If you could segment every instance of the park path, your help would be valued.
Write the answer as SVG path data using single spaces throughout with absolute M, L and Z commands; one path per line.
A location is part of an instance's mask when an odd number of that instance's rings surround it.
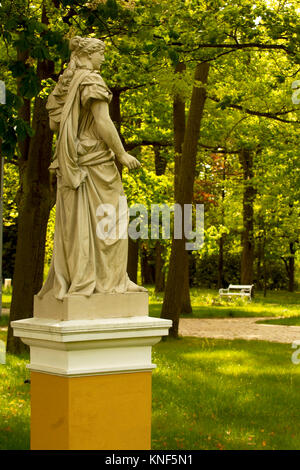
M 181 318 L 179 325 L 179 334 L 183 336 L 190 336 L 206 338 L 228 339 L 229 340 L 235 339 L 260 340 L 282 343 L 291 343 L 294 341 L 300 341 L 300 327 L 296 326 L 261 324 L 255 322 L 278 317 L 247 317 L 245 318 L 229 318 L 197 319 L 187 319 Z M 3 313 L 9 313 L 9 309 L 3 309 Z M 5 330 L 7 327 L 0 327 L 0 330 Z
M 245 318 L 225 318 L 221 319 L 217 318 L 209 319 L 180 319 L 179 328 L 179 334 L 183 336 L 190 336 L 206 338 L 229 339 L 261 340 L 282 343 L 291 343 L 294 341 L 300 341 L 300 327 L 296 326 L 261 324 L 256 324 L 257 321 L 269 319 L 277 317 L 250 317 Z

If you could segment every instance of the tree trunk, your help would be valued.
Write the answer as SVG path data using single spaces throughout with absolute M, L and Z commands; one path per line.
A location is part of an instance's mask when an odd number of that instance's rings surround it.
M 157 240 L 155 244 L 155 293 L 163 292 L 165 287 L 165 273 L 163 269 L 164 267 L 164 262 L 163 257 L 164 247 L 160 240 Z M 157 176 L 161 176 L 161 175 L 165 174 L 167 164 L 167 160 L 162 153 L 162 149 L 158 144 L 153 146 L 155 158 L 155 171 Z
M 13 282 L 13 292 L 10 313 L 10 321 L 31 317 L 33 313 L 33 297 L 41 288 L 43 281 L 43 277 L 46 231 L 49 214 L 53 197 L 51 190 L 49 173 L 48 169 L 51 159 L 52 139 L 53 135 L 48 124 L 48 114 L 45 107 L 46 101 L 36 97 L 35 101 L 33 121 L 32 126 L 36 134 L 31 138 L 26 161 L 21 160 L 21 191 L 19 197 L 18 214 L 18 231 L 17 244 Z M 7 351 L 11 353 L 19 353 L 26 349 L 20 339 L 13 336 L 11 327 L 8 328 Z M 45 72 L 49 64 L 39 64 L 39 73 Z
M 240 160 L 243 170 L 244 187 L 243 198 L 243 222 L 242 245 L 241 270 L 241 284 L 253 284 L 253 274 L 254 252 L 254 239 L 253 235 L 254 217 L 254 208 L 253 208 L 256 192 L 253 186 L 252 180 L 253 178 L 253 154 L 247 149 L 242 149 L 239 154 Z
M 186 125 L 185 122 L 185 102 L 179 94 L 175 94 L 173 102 L 173 115 L 174 137 L 174 153 L 175 151 L 174 160 L 175 164 L 174 175 L 174 186 L 175 200 L 178 201 L 179 176 L 179 172 L 182 155 L 182 147 L 184 142 Z M 186 67 L 184 63 L 179 62 L 176 67 L 175 72 L 180 74 L 185 71 Z
M 290 242 L 289 245 L 289 250 L 291 255 L 287 257 L 287 259 L 283 257 L 281 259 L 284 261 L 288 277 L 288 289 L 289 293 L 294 291 L 295 279 L 295 255 L 296 251 L 294 242 Z
M 141 270 L 142 284 L 145 285 L 154 284 L 155 276 L 154 266 L 154 262 L 153 258 L 149 254 L 146 247 L 142 247 L 140 251 L 141 261 Z
M 263 269 L 263 287 L 264 297 L 266 297 L 267 293 L 267 273 L 266 258 L 265 253 L 266 239 L 266 235 L 265 226 L 263 229 L 263 234 L 262 251 Z
M 184 276 L 182 296 L 181 305 L 181 314 L 188 314 L 192 313 L 192 308 L 190 296 L 190 292 L 189 273 L 189 256 L 187 251 L 185 249 L 184 253 L 183 262 Z
M 36 96 L 34 107 L 32 125 L 34 136 L 19 144 L 21 157 L 19 162 L 20 176 L 20 188 L 18 200 L 18 229 L 16 255 L 13 279 L 13 292 L 10 313 L 10 321 L 31 317 L 33 313 L 33 297 L 40 289 L 43 283 L 45 244 L 47 225 L 49 214 L 53 200 L 53 195 L 48 168 L 51 160 L 52 140 L 53 136 L 48 123 L 48 113 L 46 109 L 46 101 Z M 7 351 L 11 353 L 19 353 L 28 348 L 19 339 L 13 336 L 12 329 L 9 324 L 7 342 Z M 51 60 L 38 61 L 37 68 L 37 74 L 40 81 L 49 77 L 54 72 L 54 65 Z M 30 124 L 30 103 L 25 99 L 19 115 Z M 43 3 L 42 22 L 48 24 L 45 6 Z M 22 60 L 27 54 L 18 52 L 18 59 Z
M 262 257 L 263 255 L 262 242 L 260 238 L 257 243 L 257 263 L 256 282 L 256 286 L 257 290 L 261 290 L 262 286 Z
M 164 264 L 163 255 L 163 251 L 164 247 L 163 246 L 158 239 L 155 246 L 155 291 L 156 293 L 163 292 L 165 287 L 165 275 L 163 270 Z
M 263 214 L 260 210 L 257 217 L 258 228 L 259 234 L 255 243 L 256 247 L 257 247 L 256 252 L 256 289 L 259 290 L 263 290 L 264 288 L 264 284 L 263 279 L 264 275 L 263 272 L 264 250 L 264 246 L 265 242 L 264 238 L 264 228 L 265 230 L 264 223 L 264 219 Z
M 224 234 L 222 234 L 219 240 L 219 247 L 218 266 L 218 289 L 219 289 L 223 287 L 224 279 L 223 275 L 224 259 Z
M 295 260 L 294 256 L 295 252 L 293 247 L 293 243 L 290 243 L 290 251 L 292 255 L 293 256 L 290 256 L 288 260 L 289 266 L 289 285 L 288 289 L 290 292 L 294 292 L 294 288 L 295 268 Z
M 159 145 L 155 145 L 153 146 L 155 158 L 155 171 L 157 176 L 160 176 L 165 174 L 165 172 L 167 164 L 167 160 L 165 156 L 163 154 L 162 156 L 161 148 Z
M 223 287 L 224 281 L 224 276 L 223 272 L 224 268 L 224 249 L 225 235 L 223 232 L 219 240 L 219 246 L 218 267 L 218 287 L 219 289 Z M 224 209 L 225 191 L 225 187 L 224 187 L 226 179 L 226 155 L 224 155 L 224 160 L 223 165 L 222 176 L 223 186 L 221 194 L 221 221 L 222 227 L 224 224 Z
M 129 277 L 132 282 L 137 283 L 138 260 L 139 248 L 139 240 L 132 240 L 129 236 L 128 241 L 128 253 L 127 272 Z
M 186 128 L 179 173 L 178 199 L 177 200 L 181 207 L 185 204 L 191 204 L 193 197 L 193 189 L 195 174 L 197 147 L 200 132 L 200 128 L 206 97 L 206 91 L 204 87 L 199 86 L 199 81 L 206 85 L 209 68 L 209 63 L 202 63 L 196 65 L 195 76 L 195 82 L 193 89 L 187 124 Z M 170 336 L 177 338 L 178 336 L 179 317 L 181 312 L 184 284 L 184 269 L 183 260 L 186 253 L 185 246 L 184 228 L 182 222 L 182 231 L 183 235 L 181 239 L 172 238 L 172 246 L 166 288 L 161 315 L 162 318 L 172 319 L 173 324 L 170 330 Z
M 186 118 L 185 115 L 185 102 L 179 94 L 175 94 L 173 102 L 173 114 L 174 136 L 174 160 L 175 164 L 174 169 L 174 189 L 175 201 L 178 202 L 178 197 L 180 172 L 180 168 L 182 156 L 182 151 L 185 135 L 186 124 L 185 123 Z M 181 313 L 192 313 L 192 309 L 190 297 L 189 276 L 189 259 L 188 254 L 185 250 L 182 256 L 182 265 L 184 276 L 181 304 Z M 175 72 L 180 74 L 186 70 L 185 63 L 179 62 L 176 67 Z

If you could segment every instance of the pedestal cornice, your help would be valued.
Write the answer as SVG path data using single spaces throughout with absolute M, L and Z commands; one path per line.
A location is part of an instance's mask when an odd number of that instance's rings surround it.
M 156 366 L 151 362 L 151 347 L 160 341 L 162 336 L 168 335 L 168 331 L 172 324 L 170 320 L 161 319 L 144 316 L 123 318 L 109 318 L 93 320 L 77 320 L 61 321 L 38 318 L 33 318 L 17 321 L 10 323 L 14 330 L 14 335 L 20 337 L 24 343 L 30 345 L 31 355 L 31 360 L 29 368 L 34 371 L 66 376 L 74 376 L 123 373 L 129 372 L 150 371 Z

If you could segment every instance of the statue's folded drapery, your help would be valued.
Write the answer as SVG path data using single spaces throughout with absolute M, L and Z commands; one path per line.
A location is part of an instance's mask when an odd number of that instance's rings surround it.
M 89 106 L 93 100 L 103 100 L 110 102 L 112 95 L 99 74 L 85 69 L 77 69 L 65 97 L 55 91 L 50 95 L 47 106 L 50 118 L 59 124 L 59 133 L 56 144 L 56 151 L 50 169 L 56 171 L 57 181 L 56 218 L 53 253 L 49 274 L 38 296 L 42 297 L 45 293 L 52 289 L 56 298 L 61 299 L 67 294 L 77 294 L 89 296 L 98 292 L 126 292 L 129 280 L 126 272 L 127 264 L 127 240 L 124 236 L 126 229 L 128 217 L 127 205 L 120 176 L 114 161 L 114 154 L 96 132 L 94 118 Z M 116 232 L 106 237 L 100 237 L 97 225 L 106 213 L 104 204 L 108 204 L 115 209 L 116 219 Z M 123 234 L 119 233 L 118 226 L 123 227 Z

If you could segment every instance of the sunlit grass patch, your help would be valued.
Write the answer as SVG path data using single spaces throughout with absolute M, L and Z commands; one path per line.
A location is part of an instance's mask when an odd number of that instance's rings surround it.
M 154 361 L 158 366 L 153 375 L 153 449 L 160 449 L 298 449 L 300 444 L 299 422 L 299 412 L 300 398 L 298 393 L 300 382 L 300 367 L 291 363 L 291 345 L 239 340 L 232 341 L 186 338 L 178 341 L 168 340 L 157 345 L 154 349 Z

